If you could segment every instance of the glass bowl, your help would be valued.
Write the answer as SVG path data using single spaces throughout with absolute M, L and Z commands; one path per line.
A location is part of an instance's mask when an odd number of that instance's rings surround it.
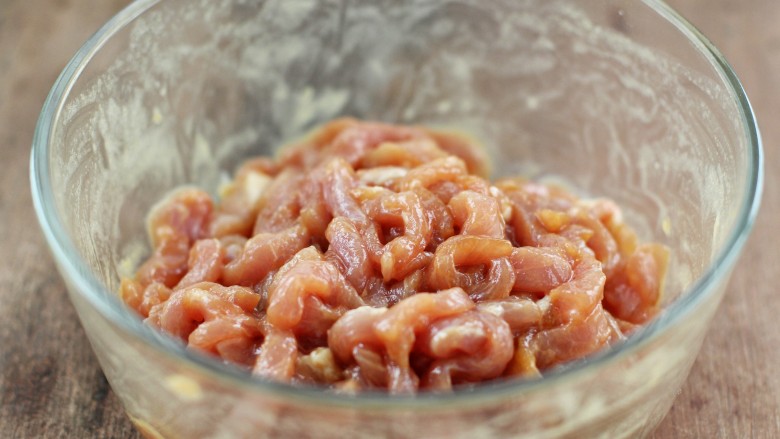
M 142 0 L 132 4 L 110 21 L 80 49 L 56 82 L 42 111 L 34 139 L 31 164 L 32 191 L 38 217 L 78 314 L 111 386 L 140 431 L 153 438 L 290 437 L 451 437 L 640 437 L 648 435 L 665 415 L 688 373 L 759 207 L 762 167 L 759 133 L 746 95 L 728 64 L 710 43 L 661 1 L 595 0 L 400 1 Z M 213 192 L 244 158 L 272 150 L 321 123 L 343 115 L 392 122 L 459 128 L 482 140 L 494 163 L 494 176 L 519 175 L 571 185 L 584 195 L 613 197 L 643 239 L 664 242 L 672 251 L 662 314 L 619 346 L 549 372 L 544 378 L 492 383 L 453 393 L 398 397 L 376 394 L 350 396 L 265 382 L 193 351 L 148 327 L 116 297 L 120 275 L 129 275 L 148 252 L 143 220 L 151 205 L 179 185 L 196 185 Z

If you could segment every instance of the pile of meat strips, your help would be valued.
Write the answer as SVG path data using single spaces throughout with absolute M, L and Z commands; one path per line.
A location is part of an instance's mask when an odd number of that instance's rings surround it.
M 616 342 L 656 314 L 668 253 L 661 244 L 638 244 L 635 233 L 623 223 L 619 208 L 608 199 L 581 200 L 564 190 L 514 177 L 490 182 L 484 152 L 466 137 L 420 128 L 341 119 L 328 123 L 301 142 L 283 148 L 277 158 L 257 158 L 244 163 L 216 201 L 205 191 L 184 187 L 170 195 L 151 211 L 148 225 L 153 252 L 132 278 L 121 281 L 121 297 L 150 324 L 190 346 L 271 380 L 302 385 L 318 385 L 345 392 L 368 390 L 405 394 L 431 390 L 440 391 L 504 377 L 533 377 L 552 367 L 583 357 Z

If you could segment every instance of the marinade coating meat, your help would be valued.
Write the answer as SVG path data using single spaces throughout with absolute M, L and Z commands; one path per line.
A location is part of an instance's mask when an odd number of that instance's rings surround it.
M 328 123 L 303 140 L 282 149 L 276 158 L 260 157 L 246 161 L 214 200 L 203 190 L 187 188 L 176 191 L 151 211 L 148 224 L 152 253 L 132 278 L 121 280 L 120 296 L 151 325 L 195 348 L 265 379 L 302 385 L 320 385 L 343 393 L 370 390 L 409 395 L 421 391 L 452 391 L 461 386 L 510 377 L 531 377 L 614 344 L 658 313 L 669 251 L 658 243 L 640 243 L 613 201 L 602 199 L 581 199 L 563 189 L 517 178 L 488 182 L 489 168 L 484 151 L 466 137 L 425 128 L 341 119 Z
M 164 301 L 152 307 L 146 320 L 151 325 L 187 342 L 190 347 L 218 355 L 228 361 L 240 364 L 252 363 L 255 340 L 262 334 L 261 322 L 254 316 L 254 310 L 259 301 L 259 295 L 248 288 L 235 286 L 229 287 L 207 282 L 192 285 L 176 290 Z

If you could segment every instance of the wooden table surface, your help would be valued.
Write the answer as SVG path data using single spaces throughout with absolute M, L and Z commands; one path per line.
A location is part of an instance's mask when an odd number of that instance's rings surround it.
M 0 437 L 138 438 L 99 368 L 67 297 L 34 216 L 28 181 L 29 152 L 36 119 L 49 88 L 69 58 L 91 33 L 126 4 L 128 0 L 0 0 L 0 222 L 0 424 Z M 765 190 L 762 209 L 753 234 L 734 273 L 729 288 L 689 378 L 672 409 L 655 434 L 654 438 L 780 438 L 780 318 L 780 296 L 772 286 L 780 284 L 780 269 L 775 268 L 780 256 L 780 238 L 774 218 L 780 213 L 779 179 L 780 103 L 780 0 L 669 0 L 670 4 L 697 25 L 726 55 L 743 82 L 758 117 L 764 140 L 766 163 Z

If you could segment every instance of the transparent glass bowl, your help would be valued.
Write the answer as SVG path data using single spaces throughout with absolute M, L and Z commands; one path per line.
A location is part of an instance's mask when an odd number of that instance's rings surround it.
M 762 176 L 760 139 L 748 100 L 726 61 L 697 31 L 658 0 L 571 1 L 545 0 L 356 2 L 338 1 L 146 0 L 132 4 L 104 26 L 72 59 L 54 86 L 44 106 L 35 134 L 31 167 L 32 189 L 38 217 L 83 325 L 107 377 L 134 423 L 149 437 L 183 438 L 200 437 L 409 437 L 642 437 L 662 420 L 687 375 L 758 209 Z M 264 382 L 194 352 L 145 326 L 116 296 L 120 275 L 129 275 L 148 251 L 143 219 L 154 202 L 180 184 L 196 185 L 211 191 L 245 158 L 272 150 L 320 123 L 342 115 L 462 129 L 482 139 L 494 161 L 494 176 L 517 174 L 571 185 L 583 194 L 615 198 L 643 239 L 661 241 L 673 250 L 662 315 L 620 346 L 550 372 L 542 379 L 488 384 L 455 394 L 396 397 L 375 394 L 352 397 Z

